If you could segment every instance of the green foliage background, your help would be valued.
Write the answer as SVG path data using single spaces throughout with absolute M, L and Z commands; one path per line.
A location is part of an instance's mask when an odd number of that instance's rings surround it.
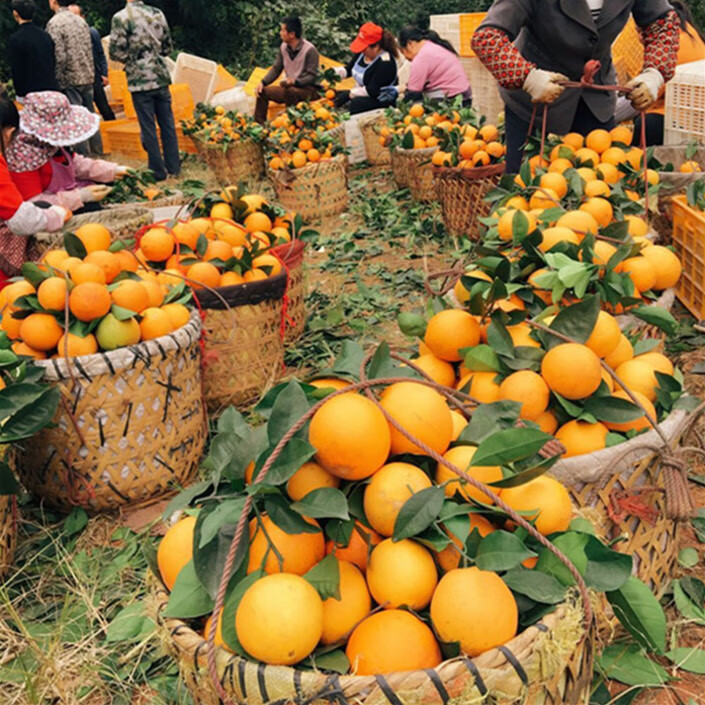
M 372 20 L 396 33 L 405 24 L 428 25 L 428 15 L 483 11 L 491 5 L 491 0 L 357 0 L 264 0 L 257 2 L 242 0 L 147 0 L 164 11 L 171 26 L 176 46 L 180 49 L 218 60 L 232 70 L 241 78 L 245 78 L 253 66 L 271 63 L 278 38 L 279 19 L 289 14 L 298 14 L 304 19 L 306 35 L 330 58 L 343 59 L 348 53 L 347 47 L 361 23 Z M 98 28 L 102 35 L 109 34 L 111 16 L 124 6 L 124 0 L 83 0 L 82 4 L 90 23 Z M 4 0 L 0 9 L 0 46 L 6 46 L 7 38 L 15 27 L 9 7 L 9 0 Z M 705 0 L 692 0 L 688 3 L 701 28 L 705 28 Z M 39 9 L 38 22 L 42 26 L 49 17 L 48 0 L 36 0 Z M 3 51 L 0 60 L 0 79 L 8 77 L 6 58 Z

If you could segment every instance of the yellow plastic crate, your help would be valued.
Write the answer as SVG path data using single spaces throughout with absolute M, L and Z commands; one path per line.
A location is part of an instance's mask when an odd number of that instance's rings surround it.
M 101 132 L 107 135 L 111 154 L 124 156 L 135 159 L 147 160 L 147 154 L 142 145 L 138 120 L 129 120 L 112 121 L 107 123 Z M 190 136 L 184 135 L 182 129 L 177 126 L 177 138 L 180 150 L 192 154 L 196 154 L 196 148 Z
M 673 231 L 672 238 L 680 259 L 683 269 L 681 277 L 677 285 L 677 296 L 686 308 L 699 320 L 703 320 L 705 316 L 705 213 L 689 206 L 684 195 L 673 196 Z
M 218 65 L 216 75 L 216 79 L 213 90 L 214 94 L 234 88 L 237 83 L 237 79 L 225 69 L 222 65 Z
M 476 56 L 471 47 L 472 38 L 475 32 L 481 23 L 485 18 L 487 13 L 468 13 L 459 15 L 460 35 L 460 45 L 458 49 L 459 55 L 463 57 L 474 57 Z
M 641 73 L 644 57 L 644 50 L 639 31 L 632 16 L 627 23 L 613 44 L 612 49 L 612 55 L 619 83 L 624 84 Z

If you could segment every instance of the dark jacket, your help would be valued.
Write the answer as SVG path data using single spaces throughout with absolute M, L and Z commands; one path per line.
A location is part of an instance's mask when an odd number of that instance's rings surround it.
M 17 96 L 24 96 L 31 92 L 46 91 L 57 91 L 58 87 L 55 74 L 55 57 L 54 42 L 48 34 L 32 22 L 27 22 L 20 25 L 16 31 L 9 38 L 7 48 L 12 80 Z
M 363 83 L 369 97 L 373 99 L 377 100 L 380 92 L 385 87 L 398 85 L 398 72 L 396 62 L 392 56 L 384 54 L 388 58 L 380 58 L 368 67 L 364 74 Z M 361 56 L 361 54 L 356 54 L 348 63 L 345 68 L 348 78 L 352 75 L 353 67 Z
M 592 18 L 588 5 L 584 0 L 495 0 L 480 27 L 495 27 L 506 32 L 526 59 L 536 64 L 538 68 L 563 73 L 573 80 L 580 80 L 586 61 L 593 59 L 601 61 L 601 68 L 594 83 L 607 85 L 616 83 L 611 54 L 611 46 L 632 14 L 638 27 L 645 27 L 672 10 L 667 0 L 604 0 L 602 11 L 596 22 Z M 569 131 L 581 97 L 598 120 L 605 122 L 614 114 L 617 93 L 582 89 L 568 89 L 548 108 L 549 130 L 562 134 Z M 524 90 L 501 90 L 502 98 L 511 110 L 524 120 L 530 120 L 533 107 L 530 97 Z
M 92 46 L 92 50 L 94 62 L 96 79 L 108 76 L 108 66 L 99 31 L 93 27 L 89 27 L 90 31 Z

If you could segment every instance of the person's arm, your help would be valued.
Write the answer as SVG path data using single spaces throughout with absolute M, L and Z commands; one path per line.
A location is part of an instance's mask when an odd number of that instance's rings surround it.
M 107 61 L 99 33 L 96 28 L 90 28 L 93 42 L 94 52 L 94 61 L 96 70 L 101 77 L 108 77 L 108 68 Z
M 393 58 L 387 61 L 379 60 L 365 72 L 365 85 L 361 87 L 356 87 L 352 89 L 350 94 L 352 98 L 368 96 L 373 99 L 377 99 L 381 90 L 386 87 L 392 85 L 397 74 L 396 63 Z
M 79 210 L 84 204 L 78 189 L 67 191 L 61 191 L 57 193 L 51 193 L 45 192 L 42 180 L 41 168 L 33 171 L 21 172 L 10 172 L 11 179 L 21 197 L 24 201 L 29 202 L 34 200 L 46 202 L 51 204 L 61 206 L 71 211 Z
M 281 74 L 284 67 L 281 47 L 277 53 L 274 63 L 262 80 L 261 84 L 265 86 L 269 85 L 275 81 Z
M 121 19 L 117 15 L 112 18 L 109 48 L 109 56 L 114 61 L 125 63 L 128 58 L 128 36 L 126 27 Z
M 425 59 L 423 55 L 417 55 L 411 63 L 410 68 L 406 91 L 407 94 L 422 94 L 427 86 L 429 73 L 431 68 L 431 63 Z
M 304 60 L 304 66 L 301 73 L 294 82 L 295 86 L 300 87 L 311 86 L 316 84 L 318 80 L 319 66 L 319 54 L 317 49 L 313 48 L 306 53 Z
M 62 79 L 66 72 L 68 66 L 69 56 L 67 50 L 66 44 L 63 40 L 61 29 L 51 22 L 47 24 L 46 30 L 54 42 L 55 68 L 55 73 L 60 87 L 63 83 Z
M 58 210 L 52 209 L 42 209 L 31 203 L 25 201 L 11 178 L 3 159 L 0 163 L 0 220 L 4 220 L 13 234 L 23 236 L 30 235 L 43 230 L 57 230 L 63 225 L 63 218 Z
M 168 23 L 163 13 L 161 13 L 162 27 L 161 50 L 161 56 L 168 56 L 172 53 L 173 47 L 172 40 Z
M 499 84 L 504 88 L 509 90 L 522 88 L 530 72 L 537 67 L 531 62 L 526 60 L 512 43 L 511 37 L 505 30 L 489 26 L 484 28 L 480 27 L 473 35 L 471 44 L 473 51 Z
M 72 160 L 76 178 L 80 181 L 91 181 L 99 183 L 111 183 L 115 181 L 116 175 L 119 165 L 110 161 L 98 159 L 93 159 L 76 153 L 72 155 Z
M 23 51 L 21 45 L 17 40 L 16 35 L 12 34 L 8 41 L 7 52 L 8 61 L 10 68 L 10 72 L 15 88 L 19 95 L 18 85 L 24 85 L 24 68 L 25 64 L 24 60 Z

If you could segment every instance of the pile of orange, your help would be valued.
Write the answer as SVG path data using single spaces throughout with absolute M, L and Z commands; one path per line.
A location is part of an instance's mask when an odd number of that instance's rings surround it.
M 224 145 L 246 139 L 257 141 L 262 141 L 266 138 L 267 130 L 256 122 L 250 114 L 233 111 L 228 111 L 222 106 L 212 106 L 200 103 L 196 107 L 193 118 L 181 122 L 184 134 L 192 135 L 209 144 L 220 144 Z
M 174 283 L 144 268 L 138 257 L 126 250 L 111 251 L 111 234 L 103 225 L 89 223 L 78 228 L 75 234 L 85 250 L 84 257 L 70 256 L 66 249 L 49 250 L 32 276 L 33 283 L 24 278 L 14 282 L 0 292 L 2 319 L 0 327 L 13 342 L 12 348 L 18 354 L 40 359 L 54 357 L 91 355 L 101 350 L 107 351 L 164 336 L 185 325 L 190 317 L 190 310 L 183 304 L 187 297 L 181 292 L 174 292 L 176 301 L 170 299 Z

